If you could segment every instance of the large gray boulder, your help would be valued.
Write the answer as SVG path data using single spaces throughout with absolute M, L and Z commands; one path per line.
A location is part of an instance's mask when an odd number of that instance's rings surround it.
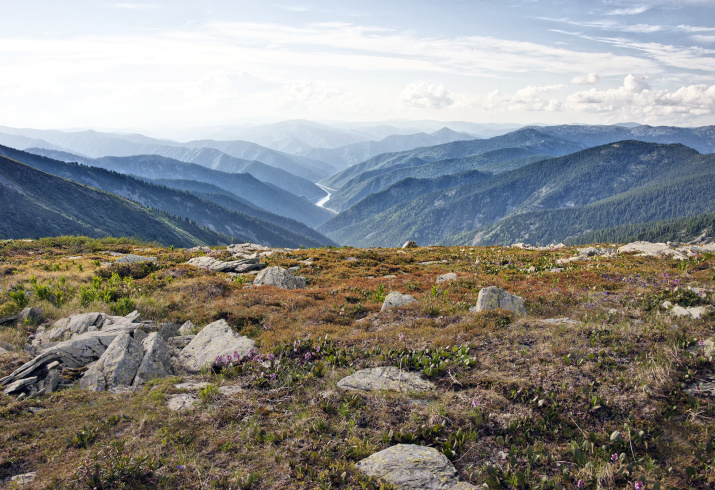
M 142 346 L 144 353 L 143 357 L 132 382 L 132 386 L 140 386 L 152 379 L 170 376 L 173 374 L 171 363 L 171 353 L 173 348 L 169 346 L 158 332 L 154 332 L 149 334 L 146 338 L 142 340 Z
M 222 261 L 211 257 L 206 256 L 202 257 L 197 257 L 190 259 L 187 263 L 193 266 L 217 272 L 228 272 L 241 273 L 263 269 L 266 264 L 260 262 L 258 258 L 248 258 L 231 261 Z
M 508 310 L 518 315 L 526 315 L 526 311 L 524 301 L 521 297 L 514 295 L 495 286 L 491 286 L 486 288 L 481 289 L 478 298 L 476 306 L 469 309 L 473 313 L 488 310 L 500 309 L 499 308 Z
M 285 269 L 277 266 L 273 266 L 265 269 L 258 273 L 254 281 L 253 285 L 269 285 L 284 289 L 298 289 L 305 288 L 306 284 L 305 278 L 300 276 L 294 276 Z
M 203 366 L 213 366 L 218 356 L 234 355 L 234 351 L 242 357 L 246 356 L 250 350 L 255 348 L 255 341 L 234 332 L 225 320 L 219 320 L 204 327 L 180 353 L 179 360 L 183 368 L 192 373 L 198 373 Z
M 105 391 L 114 387 L 131 385 L 142 361 L 143 355 L 142 341 L 146 335 L 140 330 L 136 330 L 133 336 L 127 332 L 119 334 L 102 355 L 97 362 L 93 363 L 80 381 L 80 387 L 94 391 Z
M 451 282 L 457 280 L 458 276 L 457 277 L 456 273 L 451 272 L 449 273 L 443 274 L 437 277 L 436 282 L 437 284 L 441 284 L 447 282 Z
M 403 392 L 422 392 L 434 389 L 435 385 L 429 381 L 425 380 L 418 374 L 402 370 L 393 366 L 387 366 L 360 370 L 338 381 L 337 385 L 339 388 L 360 391 L 378 391 L 385 390 Z
M 45 336 L 50 342 L 54 342 L 66 340 L 77 334 L 83 334 L 89 331 L 97 331 L 103 324 L 106 318 L 105 313 L 95 312 L 79 314 L 70 315 L 70 317 L 61 319 L 52 324 L 51 329 L 46 332 Z
M 359 471 L 368 476 L 378 478 L 401 490 L 423 489 L 430 490 L 465 490 L 478 488 L 461 480 L 455 468 L 444 455 L 434 448 L 423 446 L 407 444 L 399 444 L 374 454 L 356 464 Z
M 381 311 L 391 308 L 404 306 L 412 303 L 416 303 L 415 298 L 410 295 L 402 294 L 398 292 L 390 292 L 386 297 L 381 308 Z

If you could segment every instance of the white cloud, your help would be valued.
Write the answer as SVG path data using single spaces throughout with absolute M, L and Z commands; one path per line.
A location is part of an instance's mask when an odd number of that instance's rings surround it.
M 645 5 L 636 7 L 619 9 L 608 12 L 607 15 L 612 15 L 616 16 L 625 15 L 637 15 L 645 12 L 651 8 Z
M 399 99 L 408 106 L 416 108 L 435 109 L 442 109 L 452 105 L 454 101 L 442 84 L 438 85 L 429 84 L 423 81 L 410 84 L 406 87 L 404 91 L 400 94 Z
M 600 83 L 600 76 L 596 73 L 589 73 L 585 75 L 580 75 L 573 78 L 569 83 L 576 85 L 596 85 Z
M 624 80 L 624 85 L 616 89 L 600 90 L 593 89 L 575 93 L 567 97 L 564 109 L 568 110 L 590 112 L 608 112 L 625 113 L 635 116 L 645 117 L 649 116 L 678 115 L 690 116 L 711 115 L 715 114 L 715 85 L 700 84 L 682 87 L 674 91 L 652 89 L 644 78 L 628 75 Z

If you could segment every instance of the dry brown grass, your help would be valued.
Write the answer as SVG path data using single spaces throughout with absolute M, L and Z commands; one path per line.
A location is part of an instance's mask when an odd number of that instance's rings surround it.
M 177 392 L 174 379 L 156 381 L 134 396 L 69 390 L 30 400 L 0 399 L 0 480 L 27 471 L 39 472 L 33 488 L 83 487 L 72 478 L 84 462 L 99 461 L 113 440 L 123 441 L 130 456 L 152 455 L 162 462 L 159 468 L 127 481 L 128 488 L 247 488 L 250 474 L 259 475 L 252 488 L 360 488 L 372 485 L 354 469 L 355 461 L 399 442 L 414 442 L 442 448 L 461 429 L 473 434 L 455 447 L 454 463 L 463 478 L 478 486 L 490 479 L 489 467 L 495 467 L 502 486 L 509 487 L 509 478 L 528 469 L 527 488 L 546 488 L 559 482 L 569 489 L 580 479 L 590 488 L 625 488 L 638 480 L 668 488 L 707 488 L 715 483 L 711 461 L 715 410 L 709 398 L 687 396 L 682 386 L 709 365 L 683 351 L 689 343 L 712 335 L 712 316 L 702 320 L 673 320 L 656 306 L 674 291 L 662 281 L 665 273 L 685 285 L 713 287 L 715 259 L 708 255 L 683 266 L 673 261 L 630 256 L 571 263 L 552 273 L 558 259 L 573 255 L 573 249 L 534 251 L 508 248 L 432 247 L 406 250 L 312 249 L 270 256 L 268 265 L 299 266 L 309 285 L 305 290 L 286 291 L 271 287 L 249 288 L 252 276 L 237 280 L 184 265 L 191 253 L 152 247 L 126 241 L 56 241 L 2 245 L 0 249 L 0 305 L 12 302 L 6 292 L 13 283 L 30 290 L 30 276 L 42 284 L 57 283 L 64 275 L 66 287 L 76 293 L 60 306 L 31 297 L 30 305 L 42 307 L 47 322 L 81 311 L 112 311 L 101 299 L 83 306 L 77 293 L 96 276 L 108 276 L 97 262 L 113 262 L 110 250 L 158 256 L 160 269 L 122 287 L 122 293 L 132 299 L 144 318 L 181 323 L 189 319 L 199 327 L 223 317 L 239 332 L 256 340 L 261 352 L 287 348 L 297 341 L 331 339 L 337 353 L 346 353 L 350 360 L 340 366 L 323 359 L 324 373 L 306 376 L 292 386 L 255 387 L 255 374 L 205 376 L 215 384 L 238 384 L 245 390 L 232 396 L 217 396 L 197 410 L 173 414 L 166 409 L 166 398 Z M 346 393 L 335 386 L 340 378 L 363 367 L 391 364 L 387 351 L 438 349 L 469 343 L 474 368 L 452 364 L 432 378 L 439 389 L 421 396 L 391 393 Z M 469 313 L 481 287 L 497 285 L 526 298 L 528 317 L 515 318 L 505 311 Z M 391 291 L 413 294 L 418 303 L 405 308 L 380 312 L 381 296 Z M 0 340 L 19 346 L 36 327 L 30 325 L 0 329 Z M 68 445 L 67 440 L 91 423 L 98 427 L 96 438 L 85 448 Z M 28 353 L 0 356 L 0 376 L 29 359 Z M 437 275 L 455 271 L 458 281 L 435 285 Z M 541 319 L 566 316 L 580 323 L 546 324 Z M 609 440 L 615 430 L 625 433 L 623 444 Z M 611 462 L 613 452 L 627 454 L 626 462 Z M 574 446 L 587 455 L 580 459 L 574 454 Z M 537 462 L 526 452 L 543 455 Z M 124 417 L 112 426 L 113 414 Z M 438 425 L 434 436 L 424 435 Z M 583 449 L 592 437 L 596 444 Z M 31 406 L 44 409 L 34 415 Z

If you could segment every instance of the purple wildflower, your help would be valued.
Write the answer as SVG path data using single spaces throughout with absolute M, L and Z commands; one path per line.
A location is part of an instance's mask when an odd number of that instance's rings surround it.
M 577 488 L 583 488 L 585 485 L 583 481 L 584 480 L 579 479 L 577 483 Z
M 305 353 L 304 357 L 306 361 L 310 361 L 312 357 L 312 354 L 310 352 L 306 352 L 308 353 Z
M 700 346 L 704 346 L 704 341 L 705 340 L 701 339 L 698 341 L 698 345 Z
M 217 356 L 215 360 L 216 365 L 217 364 L 221 364 L 223 360 L 223 357 L 221 355 L 217 355 Z
M 644 483 L 640 481 L 636 481 L 634 484 L 634 486 L 635 490 L 641 490 L 645 488 L 645 487 Z
M 318 353 L 320 352 L 320 345 L 316 345 L 318 346 L 315 346 L 315 352 Z
M 611 461 L 615 463 L 616 462 L 620 459 L 619 458 L 618 454 L 614 453 L 611 457 Z
M 471 402 L 472 407 L 476 408 L 477 407 L 480 405 L 480 401 L 478 399 L 474 398 Z
M 277 376 L 276 373 L 271 373 L 270 376 L 271 379 L 274 380 L 275 380 Z

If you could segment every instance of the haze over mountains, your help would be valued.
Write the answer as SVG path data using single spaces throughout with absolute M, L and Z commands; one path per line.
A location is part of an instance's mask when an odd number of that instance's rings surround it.
M 182 142 L 131 134 L 0 128 L 0 155 L 4 156 L 2 172 L 12 168 L 13 178 L 0 173 L 6 200 L 11 188 L 28 210 L 51 209 L 63 216 L 51 226 L 44 220 L 47 233 L 117 233 L 124 228 L 83 220 L 70 201 L 51 208 L 37 196 L 33 182 L 21 183 L 22 178 L 47 181 L 60 188 L 57 177 L 124 198 L 122 210 L 130 200 L 172 230 L 145 234 L 166 244 L 224 242 L 230 237 L 277 246 L 397 246 L 410 239 L 422 244 L 505 244 L 523 241 L 535 244 L 579 240 L 579 236 L 613 237 L 636 225 L 641 232 L 682 227 L 683 238 L 703 240 L 713 237 L 706 216 L 715 211 L 715 127 L 686 128 L 630 125 L 602 126 L 534 126 L 515 129 L 451 123 L 449 127 L 435 128 L 436 123 L 420 122 L 420 130 L 405 135 L 405 129 L 390 125 L 322 124 L 305 121 L 287 121 L 270 125 L 222 129 L 222 140 L 198 139 Z M 21 238 L 22 232 L 37 237 L 43 226 L 24 227 L 4 209 L 2 238 Z M 85 202 L 87 193 L 73 190 L 65 199 Z M 176 231 L 179 222 L 192 226 L 191 230 Z M 142 237 L 147 225 L 141 225 L 134 234 Z M 18 171 L 17 162 L 36 169 Z M 62 194 L 54 193 L 53 200 L 63 201 Z M 63 205 L 76 212 L 62 214 Z M 155 222 L 143 217 L 138 223 Z

